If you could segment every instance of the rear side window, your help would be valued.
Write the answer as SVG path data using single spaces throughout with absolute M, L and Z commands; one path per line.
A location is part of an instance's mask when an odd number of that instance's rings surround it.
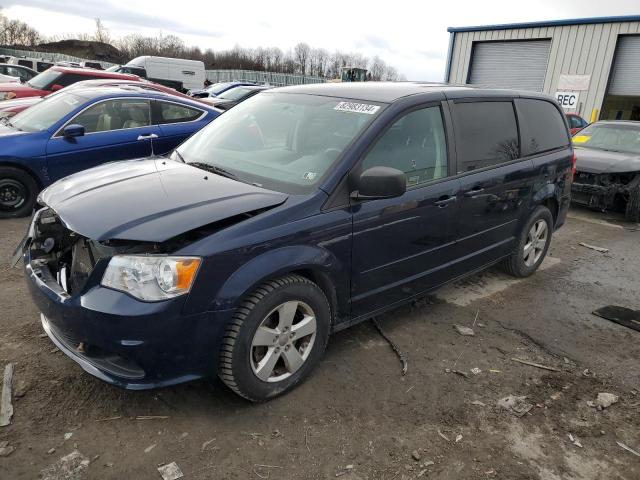
M 494 101 L 492 102 L 473 102 L 456 104 L 454 109 L 456 137 L 457 141 L 458 173 L 466 172 L 497 165 L 519 158 L 519 149 L 518 132 L 515 114 L 512 102 L 502 101 Z
M 180 123 L 193 121 L 199 118 L 203 113 L 201 110 L 169 102 L 155 101 L 154 117 L 155 115 L 154 123 L 159 125 L 163 124 Z
M 543 100 L 531 99 L 517 99 L 516 102 L 520 123 L 522 139 L 522 147 L 523 155 L 532 155 L 549 151 L 556 149 L 565 147 L 569 145 L 569 139 L 562 114 L 558 110 L 552 103 Z
M 33 62 L 28 60 L 18 60 L 18 65 L 21 65 L 29 68 L 33 68 Z

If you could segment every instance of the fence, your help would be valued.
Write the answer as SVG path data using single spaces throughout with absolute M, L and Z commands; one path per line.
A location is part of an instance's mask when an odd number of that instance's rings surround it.
M 259 84 L 266 84 L 274 86 L 281 86 L 320 83 L 326 82 L 325 78 L 300 75 L 258 71 L 242 70 L 206 70 L 206 78 L 213 83 L 231 81 L 240 81 L 253 82 Z M 91 60 L 64 54 L 22 50 L 1 47 L 0 50 L 0 55 L 9 55 L 17 57 L 26 56 L 24 57 L 41 58 L 55 62 L 67 61 L 68 62 L 76 62 L 91 61 Z M 102 61 L 98 61 L 105 69 L 115 64 Z

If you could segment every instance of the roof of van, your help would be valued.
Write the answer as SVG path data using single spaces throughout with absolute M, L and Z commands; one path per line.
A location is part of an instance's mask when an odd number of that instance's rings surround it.
M 385 103 L 391 103 L 401 98 L 413 95 L 432 93 L 441 93 L 448 97 L 453 98 L 463 96 L 486 97 L 514 97 L 525 96 L 530 97 L 551 98 L 547 95 L 534 92 L 522 92 L 511 90 L 481 88 L 467 85 L 459 85 L 439 83 L 417 82 L 351 82 L 343 83 L 337 82 L 335 83 L 323 83 L 284 87 L 273 89 L 274 92 L 291 93 L 347 98 L 355 100 L 364 100 Z
M 136 64 L 134 62 L 148 59 L 161 60 L 177 61 L 187 63 L 195 63 L 204 65 L 204 62 L 198 60 L 194 60 L 177 58 L 168 57 L 152 56 L 147 55 L 143 56 L 136 57 L 130 60 L 126 65 L 130 65 L 132 66 Z

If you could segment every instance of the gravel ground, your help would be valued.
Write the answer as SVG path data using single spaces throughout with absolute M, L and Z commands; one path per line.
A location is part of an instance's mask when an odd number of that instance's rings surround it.
M 259 406 L 240 399 L 213 379 L 155 391 L 131 392 L 114 388 L 86 374 L 43 337 L 36 309 L 29 299 L 22 270 L 9 268 L 6 260 L 27 228 L 27 219 L 0 221 L 0 368 L 9 362 L 15 363 L 12 425 L 0 428 L 0 440 L 16 450 L 0 458 L 0 479 L 160 479 L 159 465 L 176 462 L 186 479 L 318 479 L 342 477 L 346 479 L 500 479 L 603 480 L 640 478 L 640 458 L 618 446 L 618 442 L 640 451 L 640 334 L 590 314 L 595 308 L 611 304 L 640 309 L 640 232 L 636 226 L 585 210 L 572 210 L 568 224 L 557 233 L 543 269 L 528 279 L 518 281 L 491 269 L 385 315 L 380 322 L 386 334 L 408 355 L 408 373 L 402 377 L 400 361 L 369 321 L 332 336 L 324 361 L 308 381 L 290 394 Z M 600 411 L 587 405 L 602 391 L 620 396 L 618 403 Z M 496 403 L 507 395 L 525 396 L 520 416 Z M 604 254 L 579 246 L 579 241 L 611 249 Z M 461 336 L 453 325 L 473 327 L 476 336 Z M 515 362 L 513 357 L 554 368 L 547 370 Z

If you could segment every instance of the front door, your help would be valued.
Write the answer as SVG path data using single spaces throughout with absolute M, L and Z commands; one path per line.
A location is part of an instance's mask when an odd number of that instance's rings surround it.
M 60 131 L 50 139 L 47 146 L 47 162 L 50 176 L 52 181 L 63 177 L 107 162 L 145 157 L 150 155 L 152 151 L 151 142 L 158 140 L 160 132 L 157 126 L 151 125 L 150 105 L 149 100 L 136 98 L 124 98 L 98 102 L 77 115 L 67 125 L 77 124 L 85 127 L 85 135 L 67 139 Z
M 518 130 L 513 102 L 504 101 L 457 101 L 452 107 L 457 149 L 457 173 L 460 179 L 461 191 L 459 198 L 459 215 L 456 222 L 458 264 L 455 268 L 457 274 L 463 274 L 485 265 L 513 251 L 520 218 L 525 213 L 532 190 L 535 173 L 531 159 L 521 159 Z
M 453 224 L 456 215 L 459 181 L 449 177 L 449 158 L 441 106 L 438 104 L 424 107 L 401 116 L 379 139 L 365 157 L 356 171 L 362 171 L 375 166 L 386 166 L 404 171 L 407 179 L 407 192 L 399 198 L 353 202 L 352 301 L 352 316 L 357 317 L 372 313 L 378 309 L 409 298 L 443 282 L 449 277 L 448 266 L 453 259 L 455 249 Z

